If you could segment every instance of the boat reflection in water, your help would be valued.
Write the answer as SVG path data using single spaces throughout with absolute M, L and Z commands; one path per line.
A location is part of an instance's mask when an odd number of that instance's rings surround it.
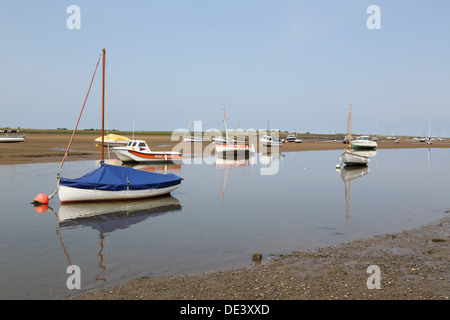
M 112 232 L 117 229 L 122 229 L 145 220 L 168 212 L 181 210 L 181 206 L 176 198 L 169 196 L 163 196 L 152 199 L 129 201 L 116 201 L 106 202 L 61 204 L 57 213 L 60 227 L 77 226 L 89 226 L 101 232 Z
M 115 230 L 124 229 L 149 219 L 171 212 L 180 211 L 182 207 L 177 199 L 171 196 L 164 196 L 147 199 L 127 201 L 91 202 L 79 203 L 61 204 L 56 214 L 50 207 L 49 211 L 53 213 L 56 219 L 57 225 L 57 232 L 59 240 L 67 259 L 69 267 L 71 263 L 69 255 L 62 240 L 61 228 L 71 228 L 79 226 L 88 227 L 98 231 L 100 242 L 100 250 L 98 254 L 100 260 L 98 265 L 101 270 L 95 280 L 106 282 L 102 275 L 107 269 L 103 264 L 103 242 L 107 234 L 114 232 Z
M 261 175 L 273 175 L 277 174 L 280 167 L 280 161 L 283 161 L 284 157 L 284 153 L 274 152 L 262 152 L 264 153 L 259 153 L 259 160 L 261 165 L 260 172 Z
M 377 154 L 377 150 L 356 150 L 351 153 L 356 154 L 361 156 L 370 157 L 375 157 Z
M 166 174 L 171 173 L 179 173 L 181 170 L 181 163 L 164 163 L 144 164 L 140 164 L 124 163 L 121 165 L 144 171 L 151 172 Z
M 364 176 L 369 173 L 370 169 L 368 166 L 345 166 L 342 168 L 337 170 L 340 174 L 341 177 L 344 182 L 345 186 L 345 191 L 346 211 L 346 223 L 348 222 L 350 214 L 350 181 Z M 347 184 L 348 181 L 348 186 Z
M 228 175 L 229 170 L 234 167 L 242 167 L 256 164 L 256 158 L 254 154 L 230 154 L 217 154 L 214 161 L 215 167 L 219 169 L 225 169 L 224 181 L 222 188 L 222 198 L 224 198 L 227 181 Z
M 215 162 L 215 167 L 218 168 L 236 167 L 243 166 L 253 165 L 256 164 L 256 157 L 254 154 L 248 155 L 244 155 L 230 154 L 226 155 L 226 156 L 222 154 L 223 155 L 216 155 Z

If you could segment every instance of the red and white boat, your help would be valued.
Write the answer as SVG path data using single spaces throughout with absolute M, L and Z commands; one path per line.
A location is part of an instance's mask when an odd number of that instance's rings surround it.
M 228 133 L 226 124 L 226 120 L 225 111 L 223 111 L 224 121 L 225 127 L 226 139 L 222 141 L 215 141 L 215 150 L 216 154 L 221 155 L 229 154 L 244 155 L 248 155 L 256 152 L 253 144 L 246 143 L 240 139 L 236 140 L 232 140 L 228 137 Z
M 118 157 L 121 161 L 126 162 L 135 162 L 139 163 L 144 162 L 181 162 L 182 158 L 182 154 L 178 152 L 170 151 L 152 151 L 144 140 L 131 140 L 126 146 L 122 147 L 113 147 L 112 150 Z

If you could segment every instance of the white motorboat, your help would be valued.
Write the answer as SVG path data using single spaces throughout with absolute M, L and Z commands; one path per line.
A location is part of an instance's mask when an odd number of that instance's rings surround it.
M 168 151 L 152 151 L 144 140 L 131 140 L 126 146 L 122 147 L 114 147 L 111 149 L 118 157 L 121 161 L 126 162 L 174 162 L 182 160 L 182 155 L 180 152 Z
M 9 133 L 16 133 L 19 131 L 15 130 L 0 130 L 1 133 L 6 133 L 6 135 L 4 136 L 0 136 L 0 143 L 8 143 L 19 142 L 23 142 L 26 140 L 26 136 L 24 135 L 17 136 L 17 135 L 10 136 Z
M 262 139 L 261 137 L 260 140 L 261 144 L 266 147 L 275 147 L 280 146 L 284 143 L 280 140 L 276 139 L 269 135 L 263 135 Z
M 295 134 L 291 134 L 287 136 L 286 139 L 287 142 L 301 143 L 303 140 L 297 138 Z
M 351 141 L 353 148 L 358 149 L 373 149 L 377 148 L 377 142 L 369 140 L 369 136 L 359 136 Z

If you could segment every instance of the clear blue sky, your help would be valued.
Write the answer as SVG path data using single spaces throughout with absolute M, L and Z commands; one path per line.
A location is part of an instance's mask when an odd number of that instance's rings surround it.
M 221 109 L 226 108 L 229 128 L 257 129 L 269 127 L 292 131 L 322 133 L 347 132 L 348 105 L 352 104 L 352 132 L 372 134 L 422 135 L 428 132 L 430 117 L 432 136 L 450 136 L 450 0 L 416 1 L 347 0 L 343 1 L 313 0 L 225 0 L 93 1 L 23 1 L 1 0 L 0 5 L 0 127 L 43 128 L 73 128 L 82 105 L 96 63 L 103 47 L 107 52 L 107 84 L 108 128 L 122 130 L 145 130 L 173 130 L 187 127 L 190 121 L 203 120 L 203 130 L 218 127 L 222 118 Z M 81 129 L 100 128 L 101 78 L 98 73 L 80 125 Z M 81 30 L 69 30 L 66 25 L 68 5 L 79 5 L 81 12 Z M 366 22 L 370 15 L 365 11 L 369 5 L 378 5 L 381 10 L 381 30 L 368 30 Z

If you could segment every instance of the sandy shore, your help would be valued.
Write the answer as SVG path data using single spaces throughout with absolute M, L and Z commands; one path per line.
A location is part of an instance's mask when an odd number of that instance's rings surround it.
M 270 260 L 262 256 L 262 263 L 255 263 L 253 267 L 243 268 L 191 275 L 154 278 L 140 278 L 129 283 L 81 295 L 77 299 L 90 300 L 135 300 L 139 299 L 158 300 L 335 300 L 449 300 L 449 253 L 448 242 L 450 218 L 446 217 L 433 224 L 395 234 L 387 234 L 338 246 L 303 252 L 295 252 Z M 380 288 L 369 289 L 367 283 L 372 273 L 367 272 L 368 266 L 379 266 Z M 377 283 L 369 281 L 373 286 Z
M 410 299 L 447 300 L 449 296 L 448 282 L 449 278 L 448 247 L 450 204 L 449 209 L 443 213 L 444 218 L 434 224 L 396 234 L 383 235 L 334 247 L 304 252 L 294 252 L 290 255 L 280 256 L 275 259 L 263 257 L 261 262 L 255 262 L 252 267 L 218 271 L 210 273 L 156 278 L 143 278 L 115 287 L 81 294 L 77 299 L 94 300 L 108 299 L 189 300 L 197 299 L 204 300 L 308 300 L 328 299 L 373 300 Z M 0 143 L 0 164 L 17 164 L 43 162 L 61 162 L 70 138 L 69 134 L 27 134 L 27 141 L 18 143 Z M 93 141 L 98 135 L 83 134 L 76 136 L 66 161 L 100 159 L 100 150 Z M 344 149 L 344 144 L 340 141 L 305 140 L 301 143 L 285 143 L 279 151 L 284 152 L 314 150 Z M 378 142 L 378 148 L 445 148 L 450 145 L 449 141 L 435 142 L 431 145 L 406 140 L 399 143 L 387 140 Z M 170 136 L 135 136 L 147 141 L 150 147 L 161 150 L 170 150 L 180 142 L 170 141 Z M 366 269 L 373 264 L 379 267 L 381 278 L 381 289 L 368 289 L 367 282 L 370 275 Z M 202 143 L 205 148 L 210 143 Z
M 71 138 L 71 134 L 51 134 L 29 133 L 25 142 L 13 143 L 0 143 L 0 164 L 14 164 L 48 162 L 61 162 L 67 147 Z M 98 160 L 101 156 L 101 149 L 93 141 L 100 136 L 97 134 L 84 134 L 75 135 L 66 161 L 83 160 Z M 307 139 L 303 138 L 303 143 L 285 143 L 280 147 L 279 152 L 307 151 L 314 150 L 326 150 L 345 149 L 345 145 L 341 141 L 337 141 L 313 139 Z M 194 143 L 171 141 L 171 136 L 136 135 L 135 138 L 146 140 L 151 149 L 169 151 L 178 145 L 179 149 L 190 144 L 189 148 L 185 148 L 181 151 L 187 150 L 196 151 Z M 399 148 L 445 148 L 450 147 L 450 140 L 444 141 L 436 141 L 429 145 L 420 142 L 416 142 L 409 140 L 403 140 L 399 143 L 394 143 L 393 140 L 384 140 L 378 142 L 378 149 Z M 204 142 L 202 146 L 203 151 L 211 142 Z M 110 153 L 111 159 L 118 159 L 114 153 Z

